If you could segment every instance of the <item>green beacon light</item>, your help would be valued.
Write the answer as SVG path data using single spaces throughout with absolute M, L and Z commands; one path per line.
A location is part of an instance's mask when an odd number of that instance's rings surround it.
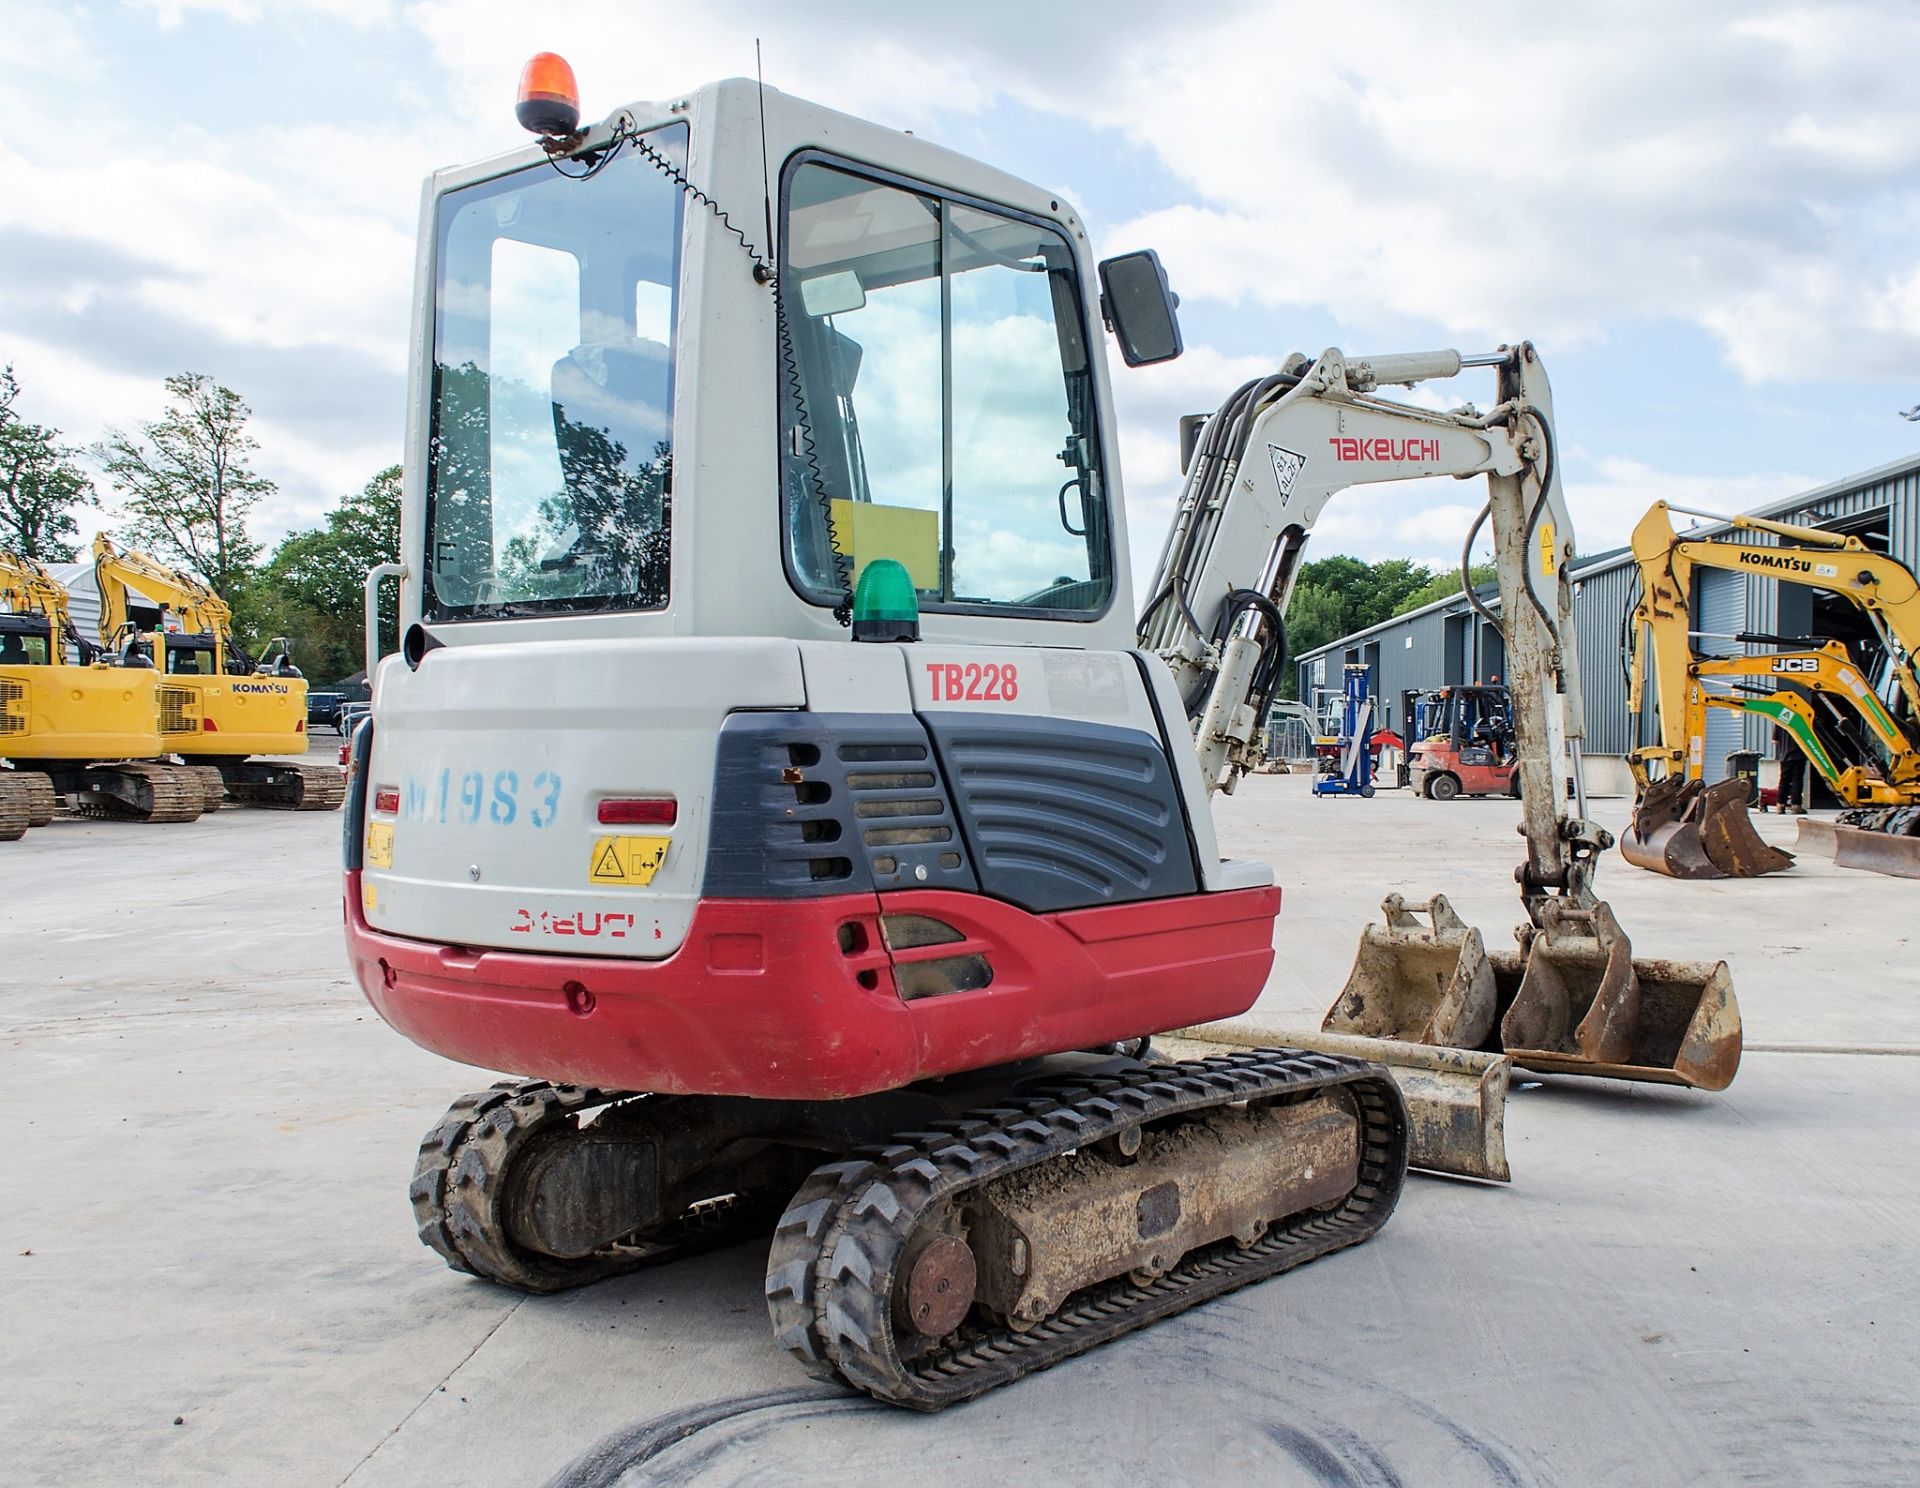
M 877 558 L 867 563 L 860 572 L 854 593 L 851 630 L 854 641 L 917 641 L 919 637 L 919 618 L 916 592 L 906 568 L 897 559 Z

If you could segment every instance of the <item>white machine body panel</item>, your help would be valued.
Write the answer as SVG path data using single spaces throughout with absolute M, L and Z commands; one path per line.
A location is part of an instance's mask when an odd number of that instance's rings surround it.
M 373 928 L 457 945 L 647 958 L 668 956 L 683 942 L 701 891 L 717 737 L 727 714 L 737 709 L 800 709 L 807 703 L 798 647 L 789 640 L 658 638 L 447 647 L 431 652 L 413 672 L 396 657 L 383 662 L 369 773 L 368 851 L 363 874 L 363 907 Z M 676 818 L 671 825 L 602 825 L 597 812 L 605 799 L 673 798 Z M 638 883 L 629 844 L 616 844 L 614 862 L 601 866 L 608 838 L 667 839 L 664 855 L 646 883 Z M 380 812 L 377 797 L 395 791 L 399 810 Z

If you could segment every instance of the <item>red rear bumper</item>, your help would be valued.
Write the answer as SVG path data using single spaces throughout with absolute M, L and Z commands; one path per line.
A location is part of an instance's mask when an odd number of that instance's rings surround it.
M 345 900 L 349 953 L 361 987 L 384 1020 L 424 1048 L 482 1068 L 622 1090 L 800 1099 L 844 1098 L 1039 1054 L 1088 1047 L 1245 1012 L 1257 998 L 1271 965 L 1279 888 L 1262 888 L 1037 916 L 984 896 L 929 891 L 802 900 L 703 900 L 681 949 L 665 960 L 647 961 L 469 950 L 389 935 L 369 927 L 362 912 L 358 871 L 348 873 Z M 969 953 L 984 954 L 994 971 L 988 987 L 903 1002 L 895 987 L 893 965 Z M 965 941 L 889 953 L 879 936 L 880 913 L 932 915 L 962 932 Z

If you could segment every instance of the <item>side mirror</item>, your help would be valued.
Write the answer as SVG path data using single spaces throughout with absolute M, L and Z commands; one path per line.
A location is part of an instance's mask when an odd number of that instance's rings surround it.
M 1103 317 L 1118 339 L 1123 360 L 1131 368 L 1175 359 L 1184 351 L 1176 313 L 1178 298 L 1171 290 L 1164 270 L 1154 250 L 1141 250 L 1102 261 L 1098 266 Z

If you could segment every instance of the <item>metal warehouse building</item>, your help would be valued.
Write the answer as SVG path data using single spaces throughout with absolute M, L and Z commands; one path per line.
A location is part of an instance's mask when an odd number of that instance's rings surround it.
M 1314 707 L 1341 687 L 1344 664 L 1368 664 L 1376 708 L 1389 726 L 1400 727 L 1401 692 L 1452 684 L 1506 680 L 1501 636 L 1458 595 L 1336 640 L 1296 658 L 1298 696 Z M 1623 618 L 1637 595 L 1638 577 L 1630 551 L 1620 549 L 1578 561 L 1573 571 L 1580 666 L 1586 706 L 1586 755 L 1589 788 L 1599 794 L 1632 790 L 1623 757 L 1635 743 L 1652 742 L 1651 727 L 1642 727 L 1636 741 L 1627 709 Z M 1748 514 L 1851 534 L 1920 572 L 1920 454 L 1760 508 Z M 1813 633 L 1816 591 L 1734 572 L 1698 571 L 1692 609 L 1696 629 L 1715 637 L 1750 632 L 1797 635 Z M 1766 749 L 1768 729 L 1761 722 L 1716 709 L 1710 715 L 1706 754 L 1709 780 L 1724 776 L 1726 756 L 1740 748 Z M 1739 642 L 1705 638 L 1695 644 L 1702 653 L 1731 654 L 1741 649 Z M 1706 524 L 1687 536 L 1725 534 L 1726 524 Z M 1500 603 L 1491 585 L 1479 594 L 1496 616 Z M 1742 533 L 1738 541 L 1765 544 L 1776 540 L 1765 533 Z

